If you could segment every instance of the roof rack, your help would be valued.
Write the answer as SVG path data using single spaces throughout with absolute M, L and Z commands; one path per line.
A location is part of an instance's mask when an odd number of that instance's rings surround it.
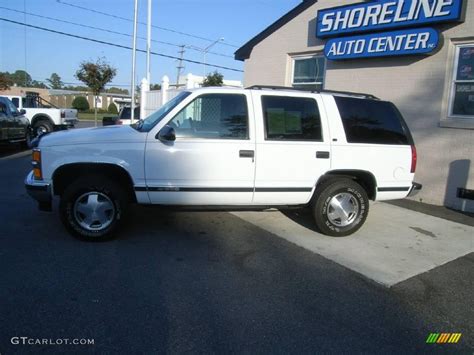
M 312 93 L 319 93 L 338 94 L 343 95 L 360 97 L 368 99 L 379 100 L 379 98 L 373 95 L 364 93 L 346 91 L 326 90 L 313 90 L 309 91 L 301 88 L 288 87 L 282 86 L 260 85 L 254 85 L 246 88 L 246 89 L 257 90 L 262 90 L 266 89 L 271 90 L 281 90 L 298 91 L 302 91 Z

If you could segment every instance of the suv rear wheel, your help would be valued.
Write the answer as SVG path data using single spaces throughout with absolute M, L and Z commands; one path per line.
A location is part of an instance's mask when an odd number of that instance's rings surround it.
M 364 223 L 367 217 L 369 206 L 369 202 L 367 194 L 364 188 L 356 182 L 350 179 L 340 178 L 342 179 L 330 180 L 322 183 L 317 189 L 315 193 L 316 198 L 313 204 L 313 213 L 317 226 L 322 233 L 331 236 L 340 237 L 349 235 L 357 231 Z
M 101 241 L 111 239 L 120 223 L 123 219 L 124 212 L 128 205 L 128 200 L 127 196 L 120 187 L 113 181 L 107 178 L 97 175 L 88 175 L 80 178 L 67 187 L 61 197 L 60 204 L 60 213 L 62 221 L 68 230 L 75 236 L 81 239 L 89 241 Z

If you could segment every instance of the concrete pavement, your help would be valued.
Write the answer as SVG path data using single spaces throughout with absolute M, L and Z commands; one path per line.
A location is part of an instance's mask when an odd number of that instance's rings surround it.
M 332 238 L 316 233 L 309 211 L 267 212 L 238 212 L 234 215 L 299 246 L 330 259 L 385 286 L 391 286 L 468 254 L 474 252 L 474 227 L 453 222 L 383 203 L 372 203 L 366 223 L 356 234 L 342 238 Z

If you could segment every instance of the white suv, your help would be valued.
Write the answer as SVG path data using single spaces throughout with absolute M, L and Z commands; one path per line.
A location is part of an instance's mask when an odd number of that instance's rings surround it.
M 88 240 L 106 239 L 114 235 L 130 203 L 193 207 L 198 206 L 221 207 L 226 209 L 304 207 L 312 208 L 316 224 L 322 233 L 333 236 L 345 236 L 358 230 L 366 220 L 370 200 L 402 199 L 421 189 L 421 185 L 413 183 L 416 163 L 416 152 L 411 135 L 400 113 L 393 104 L 364 94 L 322 91 L 313 93 L 283 88 L 259 86 L 246 89 L 206 88 L 183 92 L 146 119 L 130 126 L 112 126 L 51 133 L 38 138 L 33 153 L 33 170 L 27 177 L 25 183 L 29 194 L 39 201 L 40 209 L 51 210 L 53 195 L 60 195 L 60 214 L 65 225 L 72 234 Z

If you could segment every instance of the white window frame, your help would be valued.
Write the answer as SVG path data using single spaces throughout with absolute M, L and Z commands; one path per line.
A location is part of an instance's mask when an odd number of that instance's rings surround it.
M 469 47 L 474 47 L 474 42 L 470 42 L 468 43 L 464 43 L 456 44 L 455 47 L 454 61 L 452 79 L 451 77 L 450 88 L 449 104 L 448 113 L 448 118 L 456 119 L 469 120 L 474 120 L 474 115 L 457 115 L 453 114 L 455 95 L 456 84 L 463 83 L 472 83 L 474 86 L 474 80 L 457 80 L 457 76 L 459 65 L 459 57 L 461 46 L 462 48 Z
M 292 61 L 291 72 L 291 86 L 301 86 L 320 85 L 324 90 L 326 75 L 327 61 L 323 53 L 317 53 L 319 54 L 293 56 L 291 57 Z M 323 77 L 323 81 L 321 82 L 295 83 L 294 81 L 295 71 L 296 61 L 299 60 L 313 59 L 314 58 L 323 58 L 325 63 Z

